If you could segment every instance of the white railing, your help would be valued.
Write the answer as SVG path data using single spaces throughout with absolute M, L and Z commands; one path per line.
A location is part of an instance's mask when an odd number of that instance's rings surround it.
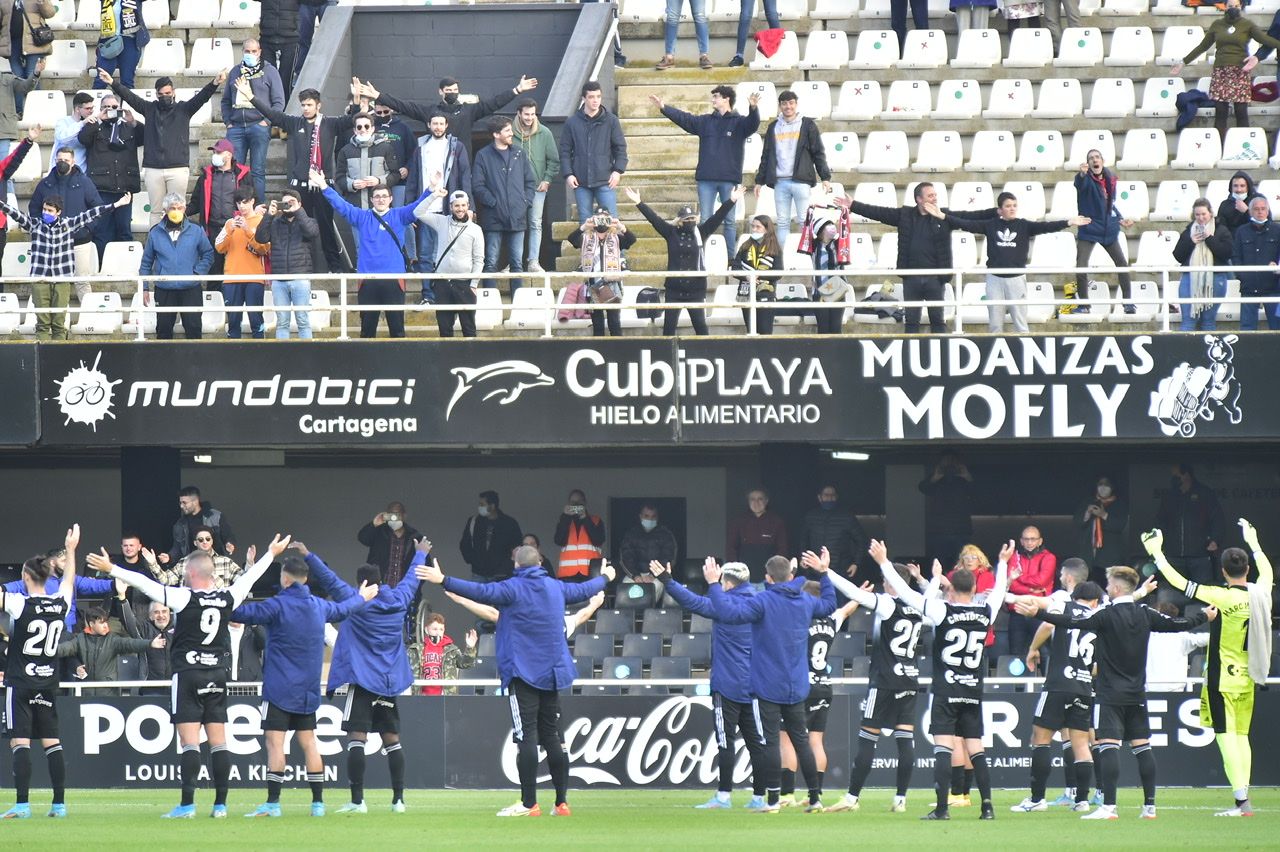
M 1148 265 L 1100 270 L 1089 267 L 1043 267 L 1027 269 L 911 269 L 910 276 L 945 277 L 953 287 L 949 300 L 821 302 L 810 299 L 802 301 L 758 301 L 753 286 L 748 299 L 732 303 L 708 301 L 606 304 L 545 302 L 534 304 L 359 304 L 353 300 L 349 283 L 370 280 L 403 280 L 408 295 L 416 300 L 415 287 L 436 280 L 458 280 L 458 275 L 409 273 L 397 274 L 340 274 L 244 276 L 114 276 L 106 274 L 70 280 L 123 286 L 111 289 L 143 299 L 144 292 L 150 291 L 152 305 L 137 308 L 126 304 L 118 310 L 73 306 L 54 308 L 16 307 L 19 313 L 82 315 L 121 313 L 135 315 L 136 340 L 147 339 L 143 317 L 162 313 L 336 311 L 338 315 L 338 340 L 351 340 L 351 313 L 366 311 L 432 315 L 438 311 L 459 312 L 502 311 L 505 320 L 513 311 L 542 313 L 541 336 L 552 337 L 560 323 L 556 315 L 562 309 L 592 312 L 598 311 L 747 309 L 750 320 L 746 325 L 747 334 L 756 336 L 758 311 L 868 308 L 874 311 L 944 306 L 955 334 L 965 332 L 964 308 L 984 310 L 987 306 L 1053 307 L 1076 306 L 1105 307 L 1108 312 L 1133 300 L 1119 296 L 1087 301 L 1062 297 L 1001 300 L 964 301 L 965 281 L 985 280 L 988 274 L 1026 275 L 1029 281 L 1078 274 L 1111 278 L 1124 271 L 1134 278 L 1153 275 L 1158 281 L 1157 293 L 1143 303 L 1157 306 L 1157 313 L 1148 323 L 1133 323 L 1135 329 L 1158 324 L 1160 332 L 1172 332 L 1170 308 L 1199 304 L 1280 306 L 1280 296 L 1203 298 L 1170 296 L 1171 283 L 1178 281 L 1185 267 Z M 197 281 L 202 291 L 206 283 L 291 281 L 301 279 L 310 281 L 314 290 L 319 285 L 336 283 L 338 300 L 327 307 L 259 306 L 200 306 L 159 308 L 154 305 L 154 284 L 169 281 Z M 855 297 L 862 288 L 853 282 L 901 277 L 901 271 L 893 269 L 848 268 L 839 270 L 786 269 L 754 277 L 778 280 L 840 277 L 851 283 Z M 557 294 L 559 288 L 594 277 L 578 272 L 484 272 L 472 278 L 479 281 L 521 279 L 525 286 L 544 287 Z M 654 286 L 667 277 L 718 279 L 748 277 L 743 271 L 643 271 L 625 271 L 609 275 L 633 286 Z M 1212 266 L 1214 273 L 1276 272 L 1272 266 Z M 35 285 L 35 278 L 0 278 L 0 285 Z M 968 323 L 985 327 L 985 321 Z

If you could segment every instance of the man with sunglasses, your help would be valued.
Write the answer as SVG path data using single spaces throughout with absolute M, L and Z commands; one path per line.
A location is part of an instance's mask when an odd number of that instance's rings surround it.
M 416 137 L 409 125 L 389 106 L 377 104 L 371 106 L 370 110 L 374 118 L 374 131 L 394 146 L 400 166 L 399 171 L 400 180 L 392 189 L 394 206 L 402 206 L 406 199 L 406 182 L 409 177 L 409 164 L 412 158 L 416 143 Z
M 230 558 L 214 551 L 214 531 L 207 527 L 199 527 L 194 536 L 195 549 L 172 565 L 162 566 L 153 561 L 148 561 L 148 566 L 155 578 L 164 585 L 179 586 L 183 584 L 186 576 L 186 567 L 190 560 L 198 554 L 209 557 L 212 565 L 209 571 L 215 589 L 221 590 L 229 587 L 245 569 Z M 150 552 L 143 550 L 144 558 Z
M 372 207 L 372 194 L 385 190 L 389 203 L 394 203 L 393 187 L 400 182 L 399 162 L 395 146 L 375 131 L 374 118 L 370 113 L 362 112 L 354 116 L 352 137 L 341 147 L 336 158 L 333 179 L 334 188 L 354 207 L 367 210 Z M 355 257 L 360 245 L 358 231 L 339 228 L 349 234 L 348 256 Z

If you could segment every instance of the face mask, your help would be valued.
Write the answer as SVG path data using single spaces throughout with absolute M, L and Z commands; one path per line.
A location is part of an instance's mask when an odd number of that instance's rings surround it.
M 750 237 L 753 241 L 758 242 L 762 241 L 765 235 L 764 233 L 759 233 L 751 232 Z
M 1233 21 L 1238 20 L 1241 16 L 1242 10 L 1238 8 L 1228 8 L 1226 11 L 1226 15 L 1227 19 Z
M 260 61 L 259 57 L 256 55 L 246 53 L 243 57 L 243 63 L 248 68 L 253 68 L 257 67 Z
M 1096 490 L 1097 496 L 1104 499 L 1110 497 L 1112 493 L 1112 489 L 1111 486 L 1103 485 L 1099 485 Z
M 214 168 L 221 169 L 226 166 L 226 154 L 220 152 L 212 155 L 211 159 L 211 163 Z
M 1230 194 L 1233 199 L 1242 201 L 1246 199 L 1248 193 L 1234 193 L 1234 192 Z
M 51 225 L 57 220 L 58 216 L 55 214 L 44 212 L 46 213 L 42 213 L 42 219 L 45 224 Z
M 481 517 L 488 517 L 489 513 L 489 508 L 483 505 L 478 507 L 477 514 Z
M 373 138 L 371 132 L 366 134 L 355 134 L 353 138 L 358 145 L 368 145 Z
M 387 522 L 388 527 L 394 532 L 399 531 L 403 526 L 403 521 L 397 520 L 392 520 Z
M 157 95 L 157 101 L 160 105 L 167 106 L 172 106 L 175 102 L 175 97 L 172 95 Z
M 1255 218 L 1251 216 L 1250 219 L 1251 222 L 1256 225 L 1264 225 L 1269 220 L 1265 219 L 1261 219 Z
M 457 103 L 459 97 L 458 93 L 453 92 L 449 92 L 444 94 L 443 98 L 445 103 L 452 105 Z
M 181 224 L 184 219 L 184 211 L 178 210 L 167 210 L 166 217 L 169 222 L 175 225 Z
M 819 501 L 819 506 L 824 510 L 830 510 L 834 508 L 836 504 L 836 500 L 828 499 L 823 499 Z
M 641 519 L 640 524 L 645 531 L 653 531 L 657 525 L 657 521 L 654 519 Z
M 71 164 L 63 161 L 56 162 L 56 169 L 59 175 L 68 175 L 71 169 Z

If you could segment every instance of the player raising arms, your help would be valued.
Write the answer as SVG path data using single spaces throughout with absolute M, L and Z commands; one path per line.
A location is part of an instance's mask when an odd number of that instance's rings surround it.
M 40 739 L 45 752 L 52 786 L 52 803 L 48 817 L 65 818 L 65 761 L 59 736 L 56 702 L 59 666 L 57 651 L 74 594 L 76 563 L 75 556 L 80 537 L 80 526 L 75 523 L 65 536 L 65 572 L 57 594 L 47 596 L 45 586 L 49 579 L 50 569 L 45 557 L 36 555 L 24 563 L 21 575 L 27 596 L 0 589 L 0 609 L 13 619 L 5 668 L 6 703 L 5 732 L 10 741 L 16 799 L 14 806 L 0 816 L 5 819 L 26 819 L 30 817 L 29 791 L 32 771 L 30 748 L 32 738 Z
M 898 753 L 896 791 L 891 812 L 906 812 L 906 797 L 914 762 L 914 731 L 918 676 L 916 653 L 922 628 L 921 610 L 901 601 L 889 586 L 886 594 L 878 594 L 856 585 L 835 573 L 828 573 L 829 578 L 836 590 L 876 615 L 879 635 L 872 648 L 870 678 L 856 755 L 851 769 L 848 793 L 838 802 L 826 809 L 831 812 L 858 810 L 861 791 L 871 770 L 874 753 L 882 730 L 892 730 Z M 829 553 L 825 546 L 819 555 L 807 550 L 801 560 L 804 567 L 825 572 L 829 567 Z M 893 565 L 905 583 L 910 583 L 910 572 L 903 566 Z
M 1249 738 L 1256 683 L 1265 682 L 1270 666 L 1272 634 L 1270 630 L 1273 578 L 1272 566 L 1260 547 L 1256 530 L 1246 519 L 1239 520 L 1245 542 L 1253 553 L 1258 569 L 1258 583 L 1248 583 L 1249 555 L 1239 548 L 1228 548 L 1222 553 L 1221 566 L 1227 587 L 1209 587 L 1188 581 L 1171 565 L 1162 552 L 1162 531 L 1152 530 L 1141 538 L 1164 578 L 1185 595 L 1217 608 L 1220 617 L 1211 626 L 1207 665 L 1201 695 L 1200 724 L 1214 729 L 1228 781 L 1234 790 L 1235 806 L 1215 815 L 1229 817 L 1252 816 L 1249 792 L 1252 753 Z
M 88 566 L 132 587 L 170 608 L 175 620 L 175 631 L 170 650 L 172 675 L 170 709 L 180 742 L 181 800 L 164 818 L 194 819 L 195 811 L 194 797 L 201 764 L 200 736 L 202 726 L 209 743 L 215 800 L 210 817 L 225 818 L 231 759 L 226 745 L 227 689 L 231 665 L 230 613 L 250 595 L 253 585 L 289 544 L 289 537 L 276 535 L 262 558 L 254 562 L 254 547 L 248 549 L 248 559 L 252 566 L 228 588 L 217 590 L 212 558 L 204 552 L 193 553 L 186 561 L 183 587 L 166 586 L 144 575 L 112 564 L 106 550 L 87 556 Z
M 997 615 L 1007 589 L 1007 562 L 1014 552 L 1014 541 L 1008 541 L 1000 552 L 994 586 L 983 603 L 973 603 L 975 580 L 972 571 L 961 567 L 951 574 L 949 600 L 927 599 L 901 577 L 887 556 L 886 545 L 873 539 L 868 552 L 880 566 L 887 588 L 892 588 L 901 601 L 921 612 L 924 620 L 934 627 L 931 732 L 934 739 L 936 808 L 922 818 L 928 820 L 950 820 L 948 805 L 953 747 L 961 739 L 973 766 L 982 801 L 980 819 L 994 819 L 989 769 L 982 742 L 984 724 L 982 706 L 986 635 Z
M 1190 631 L 1204 622 L 1211 611 L 1188 618 L 1166 616 L 1133 600 L 1141 578 L 1133 568 L 1115 565 L 1107 570 L 1109 603 L 1081 617 L 1073 617 L 1048 598 L 1022 598 L 1017 605 L 1021 615 L 1034 615 L 1060 628 L 1090 630 L 1096 634 L 1095 651 L 1098 673 L 1093 725 L 1098 744 L 1096 770 L 1105 803 L 1081 819 L 1116 820 L 1116 792 L 1119 775 L 1118 747 L 1127 740 L 1137 761 L 1144 794 L 1141 818 L 1156 819 L 1156 761 L 1150 745 L 1150 725 L 1146 702 L 1145 680 L 1149 633 Z

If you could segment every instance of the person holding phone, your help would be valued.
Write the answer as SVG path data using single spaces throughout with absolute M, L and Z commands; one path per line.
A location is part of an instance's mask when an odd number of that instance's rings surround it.
M 598 566 L 603 556 L 603 546 L 606 535 L 603 520 L 597 515 L 591 514 L 587 511 L 585 492 L 577 488 L 571 492 L 558 522 L 554 538 L 555 543 L 562 548 L 557 571 L 557 579 L 573 582 L 582 582 L 588 580 L 592 568 Z

